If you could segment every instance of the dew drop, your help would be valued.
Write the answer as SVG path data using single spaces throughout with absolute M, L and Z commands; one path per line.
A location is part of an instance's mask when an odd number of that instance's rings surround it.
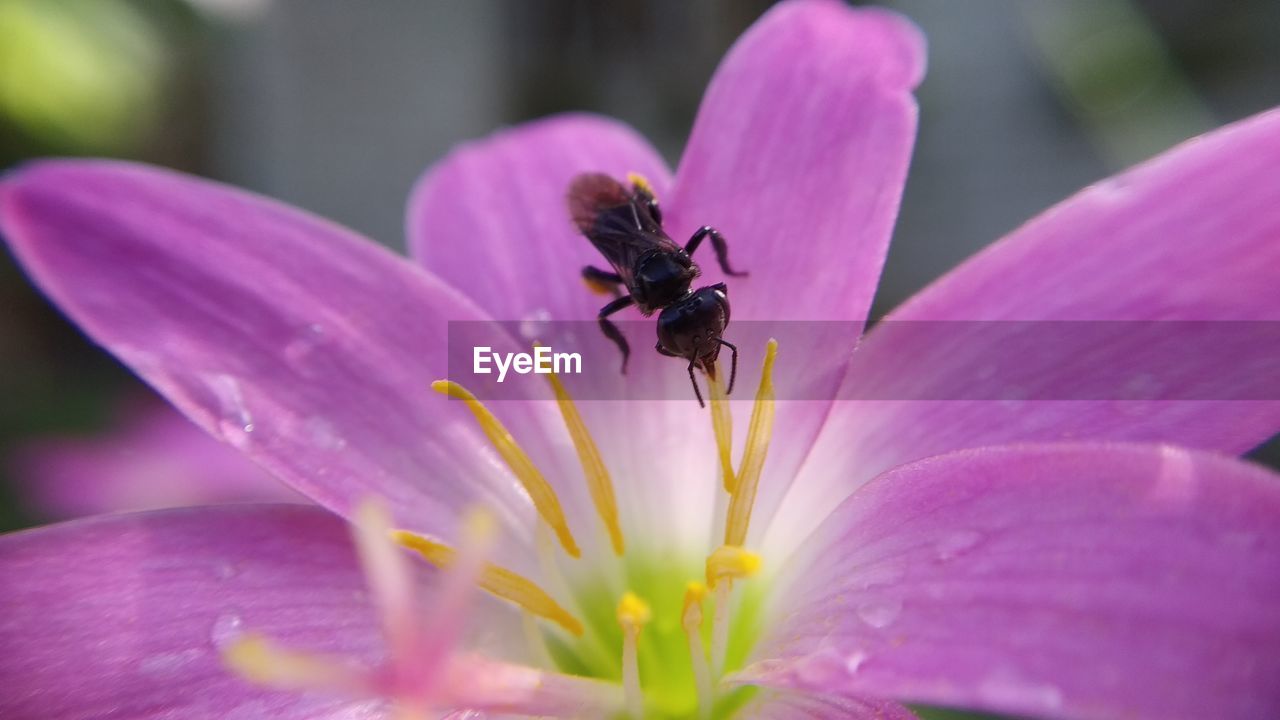
M 347 442 L 328 419 L 320 416 L 311 416 L 305 422 L 306 431 L 315 447 L 325 450 L 339 450 L 345 447 Z
M 947 561 L 955 558 L 976 546 L 981 539 L 981 535 L 976 531 L 968 530 L 964 530 L 951 533 L 940 540 L 936 547 L 936 558 L 941 561 Z
M 997 671 L 987 676 L 978 686 L 978 692 L 981 697 L 992 704 L 1012 709 L 1040 711 L 1054 711 L 1060 708 L 1063 700 L 1061 691 L 1053 685 L 1028 680 L 1008 671 Z
M 519 332 L 523 340 L 531 342 L 545 337 L 548 331 L 552 317 L 549 311 L 543 307 L 524 315 L 519 324 Z
M 856 651 L 847 656 L 845 660 L 845 672 L 850 675 L 856 674 L 868 658 L 867 653 Z
M 860 619 L 868 625 L 878 629 L 886 627 L 892 623 L 900 614 L 902 607 L 902 601 L 894 599 L 885 599 L 866 602 L 858 606 L 856 611 Z
M 214 646 L 220 649 L 235 640 L 243 634 L 243 620 L 237 612 L 227 612 L 217 617 L 212 626 L 210 638 Z
M 223 439 L 239 449 L 245 449 L 251 442 L 251 434 L 255 428 L 252 415 L 245 404 L 239 382 L 234 377 L 224 374 L 216 374 L 206 378 L 206 382 L 219 402 L 221 416 L 218 422 L 218 430 Z
M 287 342 L 283 350 L 284 357 L 291 367 L 305 376 L 312 377 L 317 374 L 317 370 L 312 360 L 318 350 L 327 340 L 325 327 L 317 323 L 313 323 L 306 326 Z

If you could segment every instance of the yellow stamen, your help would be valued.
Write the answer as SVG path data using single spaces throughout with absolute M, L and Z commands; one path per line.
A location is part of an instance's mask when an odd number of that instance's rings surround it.
M 709 718 L 714 701 L 714 688 L 711 674 L 701 636 L 703 617 L 702 603 L 707 593 L 705 584 L 695 581 L 691 581 L 686 584 L 681 622 L 688 642 L 698 699 L 699 718 Z
M 728 509 L 725 530 L 725 544 L 732 546 L 742 545 L 746 541 L 753 505 L 771 437 L 775 411 L 775 400 L 772 379 L 772 371 L 777 352 L 777 340 L 770 339 L 767 346 L 761 377 L 752 413 L 744 451 L 736 483 Z
M 656 201 L 657 197 L 649 180 L 644 176 L 637 172 L 629 172 L 626 177 L 628 181 L 637 189 L 646 193 Z
M 534 614 L 557 623 L 575 636 L 581 636 L 584 631 L 582 623 L 560 605 L 534 582 L 508 569 L 486 563 L 479 575 L 477 583 L 481 588 L 494 595 L 517 605 Z M 455 561 L 457 553 L 454 549 L 444 544 L 408 531 L 396 530 L 390 534 L 396 542 L 416 552 L 429 562 L 438 567 L 447 568 Z
M 223 661 L 235 672 L 251 682 L 281 689 L 340 689 L 358 692 L 362 684 L 360 676 L 352 669 L 336 659 L 311 653 L 284 650 L 258 634 L 247 634 L 232 641 L 222 652 Z
M 721 581 L 731 585 L 733 580 L 751 577 L 759 571 L 762 565 L 762 558 L 755 553 L 746 550 L 738 546 L 722 545 L 710 554 L 706 561 L 706 573 L 707 585 L 714 590 Z
M 617 607 L 616 615 L 623 632 L 623 647 L 622 668 L 624 691 L 629 712 L 637 720 L 643 716 L 644 706 L 643 692 L 640 683 L 637 643 L 641 628 L 651 619 L 651 611 L 648 604 L 632 592 L 625 592 Z
M 573 557 L 580 557 L 580 551 L 569 528 L 562 509 L 554 490 L 505 427 L 477 398 L 458 383 L 446 380 L 439 380 L 432 383 L 432 389 L 453 398 L 466 402 L 485 434 L 528 493 L 535 507 L 543 519 L 555 532 L 566 552 Z
M 723 488 L 731 495 L 734 491 L 736 484 L 732 463 L 732 420 L 725 390 L 725 378 L 723 372 L 716 372 L 708 383 L 711 408 L 710 412 L 722 473 Z
M 563 418 L 573 442 L 586 479 L 589 491 L 595 507 L 608 532 L 615 555 L 623 555 L 625 545 L 619 520 L 615 494 L 611 477 L 593 440 L 573 401 L 556 374 L 553 372 L 547 375 Z

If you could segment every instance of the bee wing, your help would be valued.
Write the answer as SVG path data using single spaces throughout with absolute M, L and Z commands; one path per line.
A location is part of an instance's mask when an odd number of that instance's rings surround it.
M 649 210 L 647 197 L 641 198 L 629 188 L 608 175 L 597 173 L 578 175 L 571 183 L 568 193 L 568 206 L 572 220 L 581 233 L 586 236 L 630 286 L 636 262 L 644 254 L 655 249 L 672 250 L 679 249 L 665 234 Z

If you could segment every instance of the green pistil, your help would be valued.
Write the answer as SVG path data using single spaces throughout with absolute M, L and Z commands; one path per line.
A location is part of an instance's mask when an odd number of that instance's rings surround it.
M 704 560 L 690 558 L 682 560 L 661 559 L 654 554 L 630 550 L 625 560 L 626 588 L 645 600 L 652 610 L 652 618 L 640 634 L 638 648 L 640 676 L 645 698 L 645 718 L 670 719 L 698 718 L 698 698 L 688 644 L 681 622 L 686 582 L 703 576 Z M 621 682 L 622 632 L 615 614 L 620 592 L 604 580 L 575 583 L 575 598 L 587 631 L 579 638 L 552 631 L 543 631 L 550 654 L 560 672 Z M 734 592 L 737 601 L 731 620 L 726 672 L 740 668 L 759 635 L 765 593 L 761 579 L 736 582 Z M 723 691 L 717 698 L 711 717 L 717 719 L 730 717 L 755 691 L 749 687 Z M 704 607 L 705 619 L 701 627 L 704 645 L 709 644 L 714 604 L 709 596 Z

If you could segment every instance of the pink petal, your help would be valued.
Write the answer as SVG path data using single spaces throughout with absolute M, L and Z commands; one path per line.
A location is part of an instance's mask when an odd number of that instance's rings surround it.
M 710 223 L 726 235 L 734 268 L 751 272 L 748 278 L 723 278 L 710 248 L 700 249 L 697 256 L 708 282 L 727 280 L 734 318 L 726 338 L 744 347 L 742 372 L 749 393 L 762 363 L 764 341 L 772 334 L 782 341 L 776 370 L 779 398 L 830 398 L 837 387 L 854 340 L 871 304 L 897 214 L 916 131 L 917 107 L 911 91 L 924 75 L 924 41 L 917 27 L 896 14 L 878 9 L 852 9 L 841 2 L 786 2 L 770 12 L 739 39 L 720 66 L 705 95 L 672 190 L 667 227 L 677 239 L 687 238 L 697 227 Z M 758 501 L 755 527 L 762 528 L 805 457 L 826 413 L 827 401 L 783 404 L 778 409 L 779 441 L 771 449 Z M 822 326 L 813 323 L 795 334 L 776 321 L 838 320 L 851 322 Z M 738 427 L 746 428 L 746 407 L 736 413 Z M 790 334 L 803 335 L 801 343 L 786 341 Z
M 751 701 L 740 711 L 741 717 L 750 720 L 914 720 L 917 716 L 906 708 L 893 702 L 825 696 L 816 694 L 772 691 L 766 691 Z
M 516 527 L 528 527 L 529 501 L 499 466 L 462 403 L 450 403 L 427 388 L 432 380 L 446 376 L 446 321 L 486 318 L 478 309 L 432 276 L 342 228 L 253 195 L 158 169 L 113 162 L 44 162 L 17 171 L 0 184 L 0 225 L 30 277 L 87 333 L 114 353 L 198 424 L 226 440 L 281 479 L 326 506 L 344 513 L 369 494 L 381 497 L 395 512 L 400 525 L 449 537 L 463 507 L 486 503 Z
M 42 516 L 60 519 L 104 513 L 235 502 L 306 502 L 302 497 L 249 461 L 242 453 L 216 440 L 167 405 L 150 399 L 125 405 L 114 426 L 104 434 L 86 437 L 48 437 L 25 442 L 13 449 L 12 474 L 22 487 L 22 493 Z
M 220 658 L 220 648 L 245 632 L 259 632 L 290 648 L 341 655 L 372 665 L 383 657 L 378 623 L 364 592 L 364 578 L 355 558 L 345 523 L 322 509 L 298 505 L 185 509 L 138 515 L 100 517 L 0 537 L 0 648 L 0 718 L 218 718 L 232 716 L 279 718 L 347 717 L 359 707 L 338 697 L 269 691 L 252 685 L 227 671 Z
M 718 227 L 728 239 L 733 265 L 752 274 L 747 278 L 730 279 L 734 320 L 863 320 L 870 306 L 898 210 L 916 130 L 917 107 L 911 92 L 924 74 L 924 41 L 917 28 L 896 14 L 878 9 L 855 10 L 840 2 L 816 1 L 785 3 L 768 13 L 734 44 L 707 88 L 672 190 L 666 227 L 680 241 L 705 223 Z M 724 279 L 709 247 L 697 253 L 708 282 Z
M 406 213 L 410 253 L 426 267 L 458 288 L 497 320 L 592 320 L 607 300 L 586 290 L 579 273 L 584 265 L 608 266 L 599 253 L 571 224 L 565 197 L 572 177 L 585 172 L 605 172 L 621 179 L 631 170 L 646 175 L 661 196 L 671 182 L 666 165 L 646 141 L 624 124 L 598 116 L 569 114 L 526 124 L 460 147 L 422 176 L 414 190 Z
M 856 491 L 816 531 L 779 581 L 778 622 L 758 649 L 759 661 L 738 679 L 768 685 L 1049 717 L 1259 718 L 1280 716 L 1280 526 L 1280 476 L 1237 460 L 1167 446 L 1080 444 L 1010 446 L 963 451 L 922 461 L 884 474 Z
M 1276 369 L 1274 325 L 1259 333 L 1258 343 L 1227 354 L 1222 346 L 1198 347 L 1190 332 L 1186 344 L 1177 343 L 1179 331 L 1138 324 L 1115 343 L 1090 343 L 1100 325 L 1076 336 L 1060 327 L 1013 322 L 997 348 L 984 345 L 981 338 L 997 336 L 995 323 L 973 322 L 944 329 L 933 344 L 910 326 L 921 321 L 1269 321 L 1280 320 L 1280 296 L 1274 283 L 1280 256 L 1280 111 L 1272 111 L 1193 140 L 1120 176 L 1091 187 L 1040 216 L 912 298 L 860 344 L 842 395 L 858 396 L 857 387 L 877 389 L 882 397 L 1003 398 L 1007 400 L 927 402 L 849 402 L 836 405 L 793 496 L 788 498 L 784 516 L 803 527 L 812 508 L 825 505 L 886 468 L 953 449 L 1011 442 L 1074 439 L 1160 441 L 1239 454 L 1257 445 L 1280 429 L 1280 402 L 1274 402 Z M 1081 386 L 1102 376 L 1141 375 L 1145 368 L 1174 383 L 1173 394 L 1190 384 L 1208 387 L 1199 400 L 1045 402 L 1016 399 L 1022 389 L 1042 397 L 1070 399 Z M 1224 324 L 1222 329 L 1239 341 L 1248 337 Z M 856 468 L 855 473 L 830 474 L 829 468 Z M 1011 382 L 1014 374 L 1028 379 L 1024 389 Z M 1145 343 L 1140 335 L 1154 330 L 1155 339 Z M 1228 398 L 1258 398 L 1256 402 L 1232 402 Z

